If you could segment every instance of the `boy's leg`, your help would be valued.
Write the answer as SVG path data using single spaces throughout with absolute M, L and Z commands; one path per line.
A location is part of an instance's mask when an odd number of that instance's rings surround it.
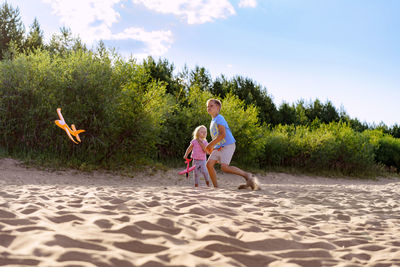
M 251 174 L 244 171 L 237 167 L 229 165 L 235 151 L 236 146 L 234 143 L 223 148 L 220 153 L 221 157 L 221 170 L 224 172 L 233 174 L 241 176 L 247 181 L 250 178 Z
M 221 168 L 223 172 L 229 173 L 241 176 L 246 180 L 246 187 L 250 187 L 254 190 L 259 190 L 260 188 L 259 182 L 257 177 L 254 176 L 250 173 L 244 171 L 237 167 L 229 165 L 235 150 L 235 144 L 227 146 L 221 151 Z M 241 189 L 242 185 L 238 187 Z
M 238 168 L 239 167 L 232 166 L 225 164 L 221 164 L 221 168 L 223 172 L 235 174 L 241 176 L 246 180 L 246 184 L 242 185 L 240 185 L 238 189 L 244 189 L 248 187 L 249 187 L 253 190 L 260 190 L 261 188 L 257 177 L 254 176 L 250 173 L 244 171 Z
M 250 178 L 251 174 L 240 169 L 240 168 L 233 166 L 227 165 L 229 164 L 222 163 L 221 166 L 221 170 L 224 172 L 238 175 L 243 177 L 247 182 L 249 178 Z
M 214 168 L 214 164 L 215 165 L 217 161 L 216 160 L 208 159 L 207 164 L 206 162 L 207 169 L 214 187 L 218 187 L 216 172 Z
M 201 167 L 203 175 L 205 179 L 206 184 L 209 188 L 210 184 L 210 180 L 208 171 L 206 165 L 206 161 L 204 161 L 206 160 L 202 161 L 202 163 Z

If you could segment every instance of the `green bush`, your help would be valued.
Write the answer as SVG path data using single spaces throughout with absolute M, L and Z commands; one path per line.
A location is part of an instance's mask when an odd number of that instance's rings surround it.
M 68 161 L 82 162 L 86 164 L 107 165 L 116 161 L 126 161 L 154 154 L 160 136 L 161 126 L 170 110 L 171 97 L 166 96 L 165 85 L 154 81 L 148 81 L 148 77 L 143 68 L 132 61 L 126 62 L 119 60 L 112 61 L 107 54 L 101 57 L 92 53 L 79 50 L 62 56 L 51 56 L 47 51 L 41 51 L 28 55 L 20 55 L 11 61 L 1 61 L 0 66 L 0 108 L 1 112 L 0 143 L 9 153 L 37 151 L 55 156 Z M 58 107 L 62 108 L 63 115 L 69 125 L 73 123 L 80 129 L 86 129 L 85 133 L 81 134 L 82 144 L 74 145 L 54 123 L 58 117 L 56 111 Z
M 281 167 L 286 165 L 288 159 L 292 157 L 289 155 L 290 147 L 290 139 L 288 131 L 289 126 L 284 127 L 281 125 L 277 125 L 273 131 L 267 130 L 267 128 L 264 132 L 265 138 L 265 153 L 262 159 L 260 159 L 261 165 L 268 166 L 277 166 Z
M 187 85 L 178 79 L 156 79 L 151 69 L 132 60 L 123 60 L 117 55 L 110 55 L 103 51 L 99 54 L 79 49 L 60 55 L 38 50 L 32 53 L 16 55 L 13 59 L 0 61 L 0 154 L 16 154 L 41 161 L 52 160 L 61 164 L 87 169 L 92 167 L 116 168 L 120 166 L 140 164 L 156 159 L 180 160 L 192 137 L 193 130 L 200 125 L 209 126 L 211 118 L 206 109 L 206 101 L 214 96 L 195 83 Z M 221 113 L 226 119 L 237 142 L 236 152 L 234 158 L 235 164 L 259 167 L 293 167 L 311 171 L 330 170 L 347 174 L 357 174 L 371 170 L 380 164 L 400 169 L 400 140 L 384 134 L 382 130 L 355 131 L 347 123 L 333 122 L 325 125 L 318 118 L 306 125 L 278 125 L 274 127 L 259 124 L 259 108 L 241 100 L 231 92 L 223 96 Z M 53 122 L 58 119 L 56 108 L 61 108 L 66 122 L 87 131 L 81 134 L 82 143 L 76 146 Z M 174 82 L 174 94 L 167 92 L 168 82 Z M 298 105 L 299 114 L 304 112 Z M 175 94 L 179 89 L 179 98 Z
M 399 173 L 400 171 L 400 139 L 396 138 L 393 137 L 389 135 L 386 135 L 379 139 L 379 147 L 376 153 L 376 160 L 384 164 L 389 167 L 395 167 L 397 172 Z
M 68 158 L 72 156 L 84 160 L 92 157 L 100 148 L 95 145 L 95 139 L 104 138 L 101 134 L 104 124 L 109 118 L 109 111 L 113 101 L 114 91 L 110 83 L 112 71 L 110 62 L 105 62 L 91 53 L 79 51 L 68 54 L 65 58 L 59 57 L 52 58 L 47 51 L 39 51 L 28 55 L 21 54 L 12 61 L 2 61 L 0 65 L 1 75 L 0 79 L 1 87 L 1 99 L 0 106 L 2 110 L 1 121 L 5 122 L 1 126 L 2 137 L 0 141 L 2 146 L 6 147 L 10 150 L 34 150 L 47 151 Z M 86 133 L 81 135 L 84 142 L 78 147 L 71 143 L 54 124 L 54 120 L 59 119 L 55 110 L 60 107 L 67 123 L 74 124 L 79 128 L 87 129 Z M 94 145 L 96 149 L 91 149 Z
M 161 138 L 158 147 L 159 158 L 166 160 L 177 159 L 181 159 L 183 156 L 187 147 L 192 139 L 192 134 L 195 128 L 200 125 L 204 125 L 208 128 L 210 121 L 210 117 L 207 112 L 206 105 L 206 101 L 211 98 L 211 94 L 205 91 L 201 91 L 197 85 L 190 88 L 184 101 L 176 103 L 171 107 L 172 111 L 168 116 L 161 130 Z M 210 136 L 208 131 L 208 140 L 210 140 Z
M 273 166 L 286 166 L 302 168 L 309 170 L 324 170 L 328 169 L 342 172 L 348 174 L 368 170 L 375 165 L 374 158 L 376 146 L 370 140 L 368 135 L 356 132 L 350 128 L 347 124 L 339 123 L 331 123 L 329 124 L 320 124 L 318 128 L 313 129 L 308 126 L 286 126 L 279 125 L 266 134 L 265 156 L 262 160 L 266 165 Z

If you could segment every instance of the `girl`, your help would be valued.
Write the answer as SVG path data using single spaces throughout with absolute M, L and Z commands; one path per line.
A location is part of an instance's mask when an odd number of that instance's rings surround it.
M 189 153 L 192 152 L 193 164 L 197 166 L 194 170 L 195 187 L 198 187 L 199 183 L 200 173 L 204 176 L 207 186 L 210 186 L 209 174 L 206 165 L 206 151 L 205 149 L 208 144 L 206 139 L 207 135 L 207 128 L 203 125 L 196 127 L 193 133 L 193 139 L 190 143 L 189 147 L 186 150 L 184 157 L 185 159 L 188 158 Z

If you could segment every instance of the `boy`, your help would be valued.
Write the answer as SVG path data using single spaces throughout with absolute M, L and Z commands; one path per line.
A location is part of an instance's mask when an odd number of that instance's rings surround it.
M 227 123 L 223 116 L 219 114 L 222 105 L 220 101 L 216 99 L 209 99 L 207 102 L 207 112 L 211 115 L 212 119 L 210 126 L 210 130 L 212 141 L 207 145 L 206 150 L 210 155 L 206 165 L 214 187 L 218 187 L 216 172 L 213 166 L 219 161 L 223 172 L 235 174 L 243 177 L 246 181 L 246 185 L 239 185 L 239 190 L 248 187 L 254 190 L 259 190 L 260 188 L 257 177 L 234 166 L 229 165 L 235 150 L 235 140 Z

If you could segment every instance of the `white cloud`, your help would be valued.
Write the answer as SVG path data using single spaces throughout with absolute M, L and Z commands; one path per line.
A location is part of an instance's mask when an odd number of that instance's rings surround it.
M 255 8 L 257 5 L 257 1 L 255 0 L 240 0 L 239 4 L 237 5 L 242 8 L 245 7 Z
M 71 29 L 72 33 L 78 35 L 84 43 L 91 45 L 100 40 L 135 40 L 143 43 L 145 47 L 141 53 L 133 55 L 143 57 L 149 55 L 160 56 L 166 53 L 173 43 L 172 31 L 146 31 L 145 29 L 137 27 L 130 27 L 125 29 L 118 33 L 112 32 L 112 26 L 120 21 L 122 15 L 115 9 L 118 7 L 123 9 L 125 0 L 41 0 L 50 5 L 53 13 L 59 17 L 61 24 Z M 185 19 L 188 24 L 199 24 L 213 21 L 217 19 L 225 18 L 235 14 L 235 10 L 228 0 L 130 0 L 135 4 L 141 4 L 150 10 L 160 13 L 167 14 L 171 14 Z M 244 1 L 243 0 L 239 3 L 245 2 L 249 5 L 250 0 Z
M 154 31 L 148 32 L 141 28 L 135 28 L 126 28 L 123 32 L 113 35 L 111 39 L 118 40 L 128 39 L 132 39 L 146 43 L 147 48 L 145 52 L 151 55 L 158 56 L 165 54 L 168 50 L 173 41 L 172 36 L 172 31 Z
M 172 14 L 186 19 L 188 24 L 200 24 L 213 21 L 217 19 L 224 18 L 235 14 L 235 10 L 231 4 L 228 0 L 131 0 L 135 4 L 142 4 L 147 8 L 154 11 L 165 14 Z
M 115 5 L 123 0 L 104 0 L 100 1 L 96 0 L 41 0 L 44 2 L 50 4 L 54 14 L 58 15 L 62 24 L 70 28 L 73 34 L 79 35 L 83 42 L 90 45 L 99 40 L 134 40 L 145 43 L 145 48 L 142 55 L 137 54 L 141 57 L 149 55 L 159 56 L 167 52 L 172 43 L 172 31 L 146 31 L 142 28 L 128 28 L 119 33 L 113 33 L 111 30 L 112 25 L 120 20 L 120 14 L 114 8 Z M 122 3 L 121 8 L 124 8 Z
M 117 22 L 120 16 L 112 7 L 121 0 L 107 0 L 103 1 L 89 0 L 43 0 L 43 2 L 50 4 L 54 14 L 60 17 L 60 22 L 71 29 L 73 33 L 78 34 L 84 42 L 90 44 L 99 39 L 108 39 L 111 34 L 110 28 L 113 23 Z

